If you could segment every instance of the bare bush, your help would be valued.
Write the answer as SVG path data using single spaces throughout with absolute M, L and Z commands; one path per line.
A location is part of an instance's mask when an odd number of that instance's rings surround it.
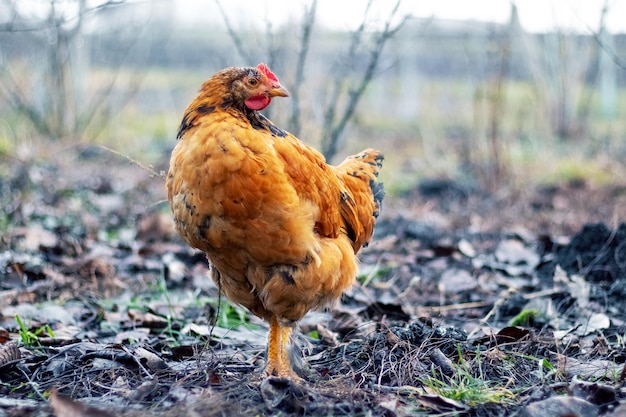
M 121 65 L 96 80 L 92 78 L 89 42 L 86 31 L 110 30 L 111 33 L 127 22 L 115 14 L 115 8 L 122 6 L 126 0 L 108 0 L 94 5 L 86 0 L 74 0 L 63 2 L 52 0 L 31 2 L 26 5 L 18 0 L 4 1 L 4 19 L 0 24 L 0 35 L 5 45 L 19 45 L 15 48 L 2 48 L 0 58 L 4 64 L 0 73 L 0 97 L 6 106 L 30 122 L 36 133 L 48 139 L 73 138 L 81 137 L 90 126 L 95 134 L 105 127 L 110 121 L 134 96 L 138 88 L 140 75 L 127 71 L 131 78 L 123 87 L 115 91 L 115 86 L 121 83 Z M 139 30 L 135 30 L 135 34 L 117 45 L 121 56 L 126 58 L 130 55 Z M 108 14 L 108 18 L 99 27 L 95 17 Z

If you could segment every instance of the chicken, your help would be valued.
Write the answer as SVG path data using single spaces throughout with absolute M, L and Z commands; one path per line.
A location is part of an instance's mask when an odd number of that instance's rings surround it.
M 348 158 L 338 166 L 327 165 L 323 155 L 280 128 L 258 112 L 268 106 L 274 97 L 288 97 L 288 92 L 265 64 L 256 67 L 224 69 L 207 80 L 185 112 L 177 135 L 178 141 L 172 153 L 167 180 L 167 192 L 177 231 L 189 245 L 206 253 L 211 266 L 211 277 L 226 297 L 269 323 L 269 329 L 265 375 L 299 379 L 291 366 L 287 349 L 293 327 L 310 310 L 330 306 L 352 284 L 357 274 L 357 252 L 370 241 L 384 194 L 382 184 L 376 180 L 384 156 L 378 151 L 369 149 Z

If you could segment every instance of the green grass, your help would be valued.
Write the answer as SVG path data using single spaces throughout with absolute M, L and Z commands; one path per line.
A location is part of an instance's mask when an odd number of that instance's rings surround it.
M 500 384 L 496 383 L 472 376 L 469 372 L 461 370 L 450 379 L 443 378 L 434 374 L 426 379 L 423 383 L 442 397 L 461 402 L 472 407 L 477 405 L 488 404 L 502 404 L 514 402 L 515 396 L 512 392 Z
M 223 298 L 217 299 L 199 295 L 199 291 L 190 292 L 170 291 L 162 274 L 151 288 L 132 298 L 122 307 L 130 311 L 134 310 L 143 313 L 150 313 L 161 318 L 165 321 L 165 327 L 159 332 L 167 337 L 169 346 L 180 345 L 181 341 L 188 336 L 180 332 L 190 322 L 196 321 L 198 317 L 185 317 L 183 310 L 195 307 L 203 308 L 207 305 L 214 306 L 215 317 L 205 317 L 211 321 L 208 325 L 228 329 L 233 329 L 241 326 L 251 329 L 256 329 L 260 326 L 250 322 L 250 313 L 242 307 L 232 304 Z M 110 325 L 115 326 L 115 322 Z
M 615 181 L 616 177 L 613 167 L 596 159 L 594 160 L 587 160 L 575 157 L 569 157 L 556 161 L 553 172 L 545 176 L 544 181 L 549 183 L 554 182 L 566 182 L 582 180 L 590 181 L 596 184 L 607 184 Z
M 241 326 L 247 327 L 251 326 L 249 313 L 241 307 L 234 305 L 227 301 L 222 301 L 215 324 L 218 327 L 229 329 Z
M 391 266 L 373 265 L 361 265 L 357 277 L 357 281 L 363 285 L 363 286 L 367 286 L 370 282 L 375 281 L 379 281 L 393 273 L 393 269 Z
M 510 320 L 509 325 L 512 326 L 528 326 L 537 318 L 541 316 L 541 312 L 537 310 L 533 309 L 524 309 L 514 317 Z
M 40 338 L 43 336 L 52 337 L 56 337 L 53 331 L 47 323 L 43 325 L 34 330 L 31 330 L 30 327 L 25 324 L 18 315 L 15 315 L 15 319 L 18 325 L 19 329 L 20 339 L 23 345 L 30 347 L 41 347 Z
M 514 402 L 515 398 L 515 394 L 500 382 L 487 380 L 482 373 L 482 369 L 480 363 L 480 351 L 477 350 L 477 363 L 473 367 L 479 370 L 479 375 L 474 375 L 469 369 L 470 365 L 464 361 L 459 352 L 460 363 L 454 365 L 455 373 L 451 376 L 444 376 L 433 370 L 429 376 L 422 380 L 423 385 L 443 397 L 458 401 L 470 406 L 474 406 L 484 404 L 509 404 Z

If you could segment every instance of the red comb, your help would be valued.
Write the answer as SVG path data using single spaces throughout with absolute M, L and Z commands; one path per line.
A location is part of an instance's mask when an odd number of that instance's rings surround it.
M 276 76 L 269 68 L 266 64 L 262 63 L 260 63 L 256 68 L 261 72 L 266 75 L 269 79 L 273 81 L 278 82 L 278 78 Z

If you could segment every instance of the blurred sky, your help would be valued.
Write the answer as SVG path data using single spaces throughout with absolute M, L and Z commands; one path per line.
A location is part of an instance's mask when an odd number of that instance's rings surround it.
M 605 3 L 610 7 L 606 22 L 607 27 L 611 33 L 626 33 L 626 0 L 515 0 L 518 10 L 518 14 L 523 28 L 532 32 L 550 31 L 556 29 L 575 30 L 583 33 L 597 30 L 602 9 Z M 443 19 L 507 22 L 510 15 L 511 0 L 405 0 L 401 4 L 401 14 L 410 14 L 416 17 L 428 18 L 432 16 Z M 222 5 L 234 23 L 264 27 L 268 17 L 276 26 L 290 20 L 299 20 L 302 14 L 304 4 L 310 4 L 305 0 L 221 0 Z M 361 22 L 367 0 L 318 0 L 318 23 L 336 29 L 353 29 Z M 177 0 L 177 19 L 200 23 L 220 19 L 219 11 L 214 1 Z M 379 16 L 383 21 L 396 2 L 391 0 L 377 0 L 372 15 Z

